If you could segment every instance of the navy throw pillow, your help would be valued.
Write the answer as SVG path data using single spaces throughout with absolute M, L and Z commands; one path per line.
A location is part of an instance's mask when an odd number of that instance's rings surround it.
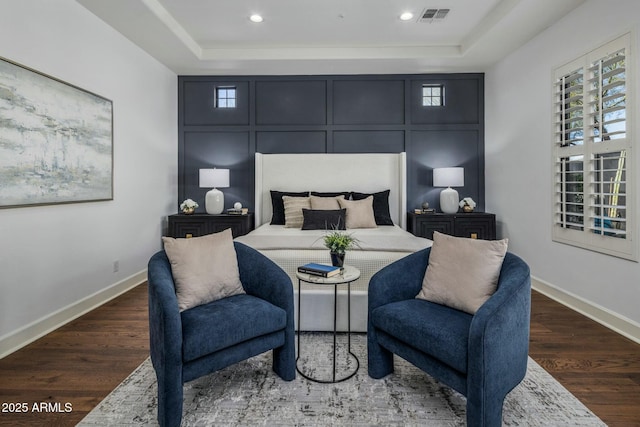
M 345 230 L 346 209 L 334 210 L 316 210 L 306 209 L 302 208 L 303 220 L 302 230 Z
M 310 192 L 286 192 L 271 190 L 272 214 L 271 225 L 285 225 L 284 203 L 282 197 L 286 195 L 286 196 L 297 197 L 308 197 Z
M 353 200 L 361 200 L 366 198 L 371 195 L 373 195 L 373 206 L 375 221 L 377 225 L 393 225 L 393 221 L 390 214 L 389 205 L 389 199 L 390 189 L 375 193 L 364 193 L 352 192 L 351 195 Z

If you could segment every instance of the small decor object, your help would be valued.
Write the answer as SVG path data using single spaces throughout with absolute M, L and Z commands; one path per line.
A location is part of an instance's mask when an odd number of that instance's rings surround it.
M 338 267 L 343 267 L 346 251 L 359 246 L 359 242 L 356 238 L 349 234 L 334 230 L 323 237 L 324 244 L 330 251 L 332 265 Z
M 447 167 L 445 168 L 437 168 L 433 169 L 433 183 L 434 187 L 448 187 L 440 192 L 440 209 L 445 213 L 456 213 L 459 208 L 459 196 L 457 191 L 450 187 L 464 187 L 464 168 L 460 167 Z
M 227 209 L 227 213 L 230 214 L 240 215 L 244 215 L 248 214 L 248 208 L 243 208 L 242 203 L 238 202 L 235 202 L 232 208 Z
M 199 169 L 199 186 L 202 188 L 213 188 L 206 193 L 205 202 L 205 206 L 207 214 L 219 214 L 223 212 L 224 208 L 224 194 L 216 188 L 225 188 L 229 187 L 229 169 Z
M 421 204 L 419 208 L 414 208 L 414 213 L 418 215 L 435 213 L 435 209 L 430 207 L 429 203 L 425 201 Z
M 425 201 L 426 202 L 422 203 L 421 208 L 415 209 L 414 212 L 416 214 L 426 214 L 435 213 L 435 209 L 431 208 L 430 207 L 429 203 Z
M 196 208 L 199 206 L 198 203 L 191 199 L 185 199 L 180 205 L 180 210 L 185 214 L 192 214 L 194 213 Z
M 470 197 L 465 197 L 460 201 L 459 206 L 462 208 L 463 212 L 468 213 L 473 212 L 473 211 L 476 206 L 476 204 L 474 200 Z

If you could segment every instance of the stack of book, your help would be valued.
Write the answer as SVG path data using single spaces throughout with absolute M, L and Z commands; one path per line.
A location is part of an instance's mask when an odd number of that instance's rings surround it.
M 340 274 L 342 270 L 342 268 L 329 265 L 314 263 L 309 263 L 298 267 L 298 272 L 328 278 Z
M 234 208 L 230 208 L 226 210 L 228 214 L 244 215 L 248 214 L 248 208 L 242 208 L 238 209 Z

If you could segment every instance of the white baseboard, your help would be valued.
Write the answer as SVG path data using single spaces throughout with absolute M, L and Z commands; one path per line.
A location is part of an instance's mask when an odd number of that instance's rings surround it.
M 532 288 L 550 298 L 593 320 L 635 342 L 640 344 L 640 324 L 632 320 L 569 292 L 563 290 L 538 278 L 532 277 Z
M 28 325 L 12 333 L 0 338 L 0 359 L 14 352 L 73 320 L 100 306 L 135 287 L 147 280 L 147 271 L 146 269 L 108 287 L 71 304 L 53 313 L 35 321 Z
M 98 307 L 137 286 L 147 280 L 147 270 L 143 270 L 111 286 L 59 310 L 26 326 L 15 332 L 0 338 L 0 359 L 14 352 L 69 322 Z M 640 344 L 640 324 L 571 293 L 560 289 L 538 278 L 532 277 L 532 288 L 550 298 L 595 321 L 635 342 Z M 353 331 L 359 330 L 358 321 L 351 325 Z M 357 307 L 352 307 L 356 313 Z

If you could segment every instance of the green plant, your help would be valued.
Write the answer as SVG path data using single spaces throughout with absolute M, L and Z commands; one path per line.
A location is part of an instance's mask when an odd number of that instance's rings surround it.
M 331 253 L 342 255 L 348 250 L 354 247 L 359 247 L 359 243 L 358 239 L 349 234 L 335 230 L 330 232 L 323 237 L 324 245 L 329 249 Z

